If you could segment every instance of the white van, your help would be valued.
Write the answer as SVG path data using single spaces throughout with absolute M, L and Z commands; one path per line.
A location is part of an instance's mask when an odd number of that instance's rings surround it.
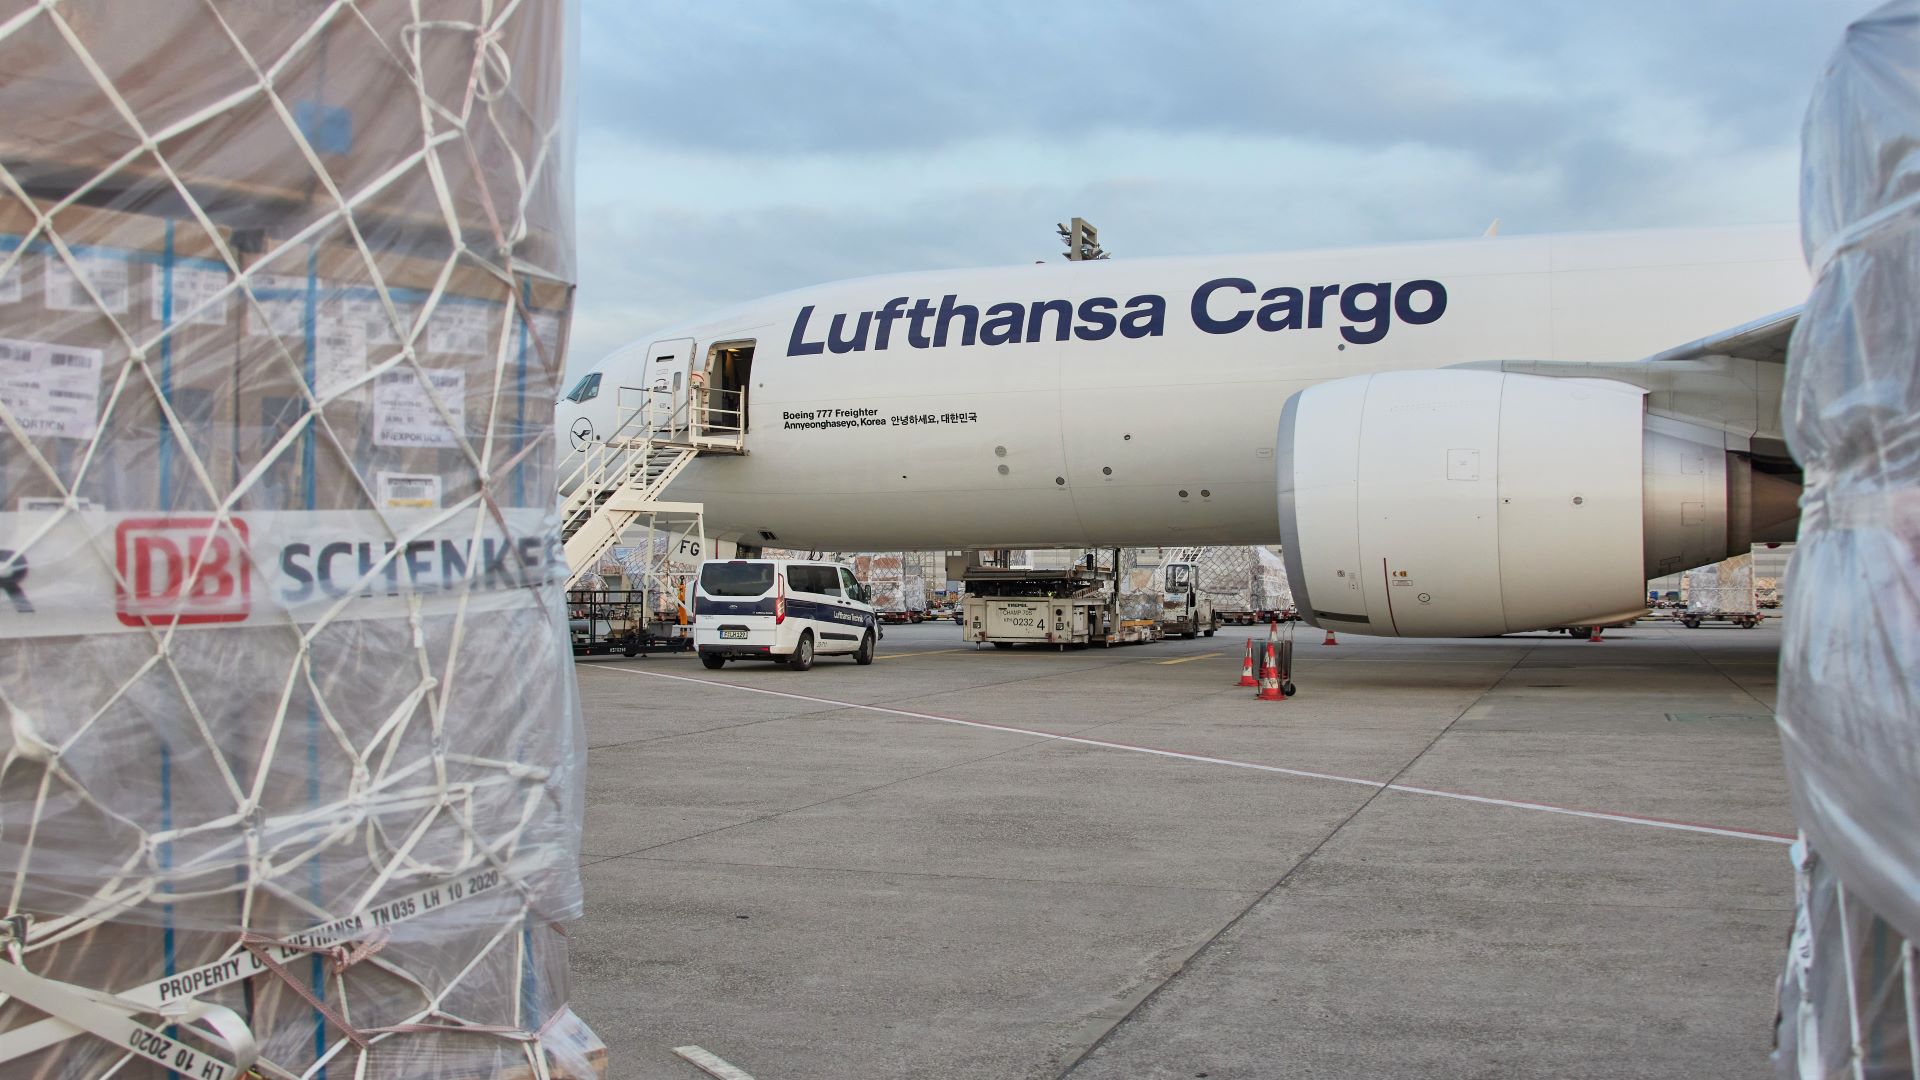
M 848 655 L 859 665 L 871 664 L 880 632 L 867 589 L 846 565 L 783 559 L 706 560 L 701 565 L 694 596 L 694 645 L 705 667 L 718 670 L 731 658 L 783 661 L 791 670 L 807 670 L 817 655 Z

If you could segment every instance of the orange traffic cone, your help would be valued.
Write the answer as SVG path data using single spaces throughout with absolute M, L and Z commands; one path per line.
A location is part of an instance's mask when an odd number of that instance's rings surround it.
M 1590 634 L 1588 639 L 1588 643 L 1602 643 L 1603 626 L 1595 625 L 1590 628 Z
M 1239 680 L 1236 685 L 1242 687 L 1258 686 L 1254 671 L 1254 643 L 1250 637 L 1246 642 L 1246 646 L 1242 672 Z
M 1328 627 L 1326 633 L 1323 645 L 1330 646 L 1334 646 L 1339 644 L 1336 638 L 1335 633 L 1331 627 Z
M 1266 647 L 1256 699 L 1263 701 L 1283 701 L 1284 697 L 1277 668 L 1277 657 L 1274 645 L 1270 642 Z

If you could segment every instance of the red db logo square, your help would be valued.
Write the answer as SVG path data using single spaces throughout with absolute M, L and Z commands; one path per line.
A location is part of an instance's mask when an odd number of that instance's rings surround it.
M 244 521 L 233 519 L 217 529 L 214 517 L 127 519 L 116 526 L 116 614 L 123 625 L 135 626 L 237 622 L 246 619 L 250 610 L 250 571 L 246 551 L 248 536 Z

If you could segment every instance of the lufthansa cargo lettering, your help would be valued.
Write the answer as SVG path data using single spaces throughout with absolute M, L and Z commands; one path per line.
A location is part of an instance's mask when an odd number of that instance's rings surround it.
M 1075 302 L 1063 299 L 978 305 L 960 302 L 956 293 L 938 299 L 894 297 L 876 310 L 833 314 L 823 330 L 815 324 L 815 305 L 800 309 L 788 340 L 788 356 L 887 350 L 903 339 L 913 349 L 1069 341 L 1100 341 L 1116 335 L 1132 339 L 1163 336 L 1168 303 L 1162 295 L 1142 294 L 1122 302 L 1102 295 Z M 1447 288 L 1437 280 L 1419 279 L 1396 286 L 1390 282 L 1273 287 L 1263 290 L 1248 278 L 1224 277 L 1205 282 L 1192 293 L 1188 311 L 1195 327 L 1208 334 L 1234 333 L 1252 326 L 1264 332 L 1321 328 L 1338 319 L 1341 336 L 1351 344 L 1375 344 L 1386 337 L 1394 321 L 1421 326 L 1438 320 L 1447 310 Z

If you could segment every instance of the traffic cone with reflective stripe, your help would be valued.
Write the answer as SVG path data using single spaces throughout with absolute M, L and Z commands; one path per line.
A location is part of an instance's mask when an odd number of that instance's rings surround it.
M 1258 685 L 1254 670 L 1254 644 L 1250 637 L 1246 642 L 1246 646 L 1242 672 L 1239 680 L 1236 685 L 1242 687 L 1252 687 Z
M 1602 639 L 1603 627 L 1596 624 L 1590 628 L 1588 643 L 1602 643 Z
M 1269 642 L 1266 647 L 1256 699 L 1263 701 L 1284 701 L 1277 664 L 1277 653 L 1273 643 Z
M 1322 645 L 1331 646 L 1338 645 L 1334 630 L 1329 626 L 1326 630 L 1326 635 Z

